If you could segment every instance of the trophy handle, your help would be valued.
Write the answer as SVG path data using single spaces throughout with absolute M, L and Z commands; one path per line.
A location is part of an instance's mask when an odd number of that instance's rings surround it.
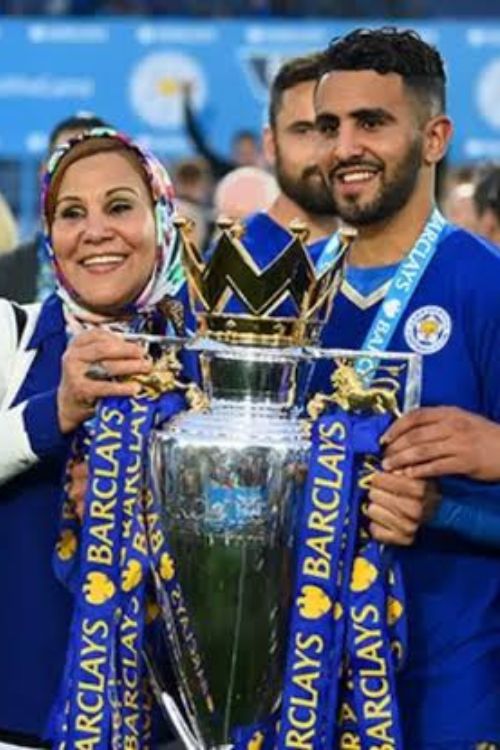
M 203 746 L 197 739 L 189 727 L 187 722 L 184 718 L 173 697 L 162 687 L 152 659 L 148 655 L 147 650 L 143 650 L 143 654 L 150 678 L 156 699 L 162 709 L 164 714 L 169 721 L 174 731 L 187 750 L 204 750 Z

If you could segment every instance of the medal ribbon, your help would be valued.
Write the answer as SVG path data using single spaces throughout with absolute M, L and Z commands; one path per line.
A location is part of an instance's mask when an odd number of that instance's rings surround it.
M 276 745 L 279 749 L 300 747 L 309 750 L 339 747 L 339 741 L 349 732 L 358 739 L 351 747 L 363 750 L 384 746 L 376 743 L 377 736 L 383 734 L 376 711 L 370 719 L 371 684 L 366 683 L 371 656 L 384 675 L 392 675 L 384 685 L 384 715 L 396 744 L 390 746 L 401 747 L 393 673 L 392 636 L 387 627 L 387 579 L 396 580 L 381 557 L 380 546 L 370 540 L 360 509 L 366 489 L 361 480 L 365 454 L 378 454 L 380 436 L 387 427 L 390 417 L 386 415 L 357 416 L 337 409 L 331 415 L 318 419 L 313 428 L 311 457 L 298 539 L 297 564 L 279 732 Z M 372 650 L 359 648 L 359 630 L 367 619 L 362 635 L 368 637 L 369 616 L 375 617 L 385 637 L 372 644 Z
M 146 533 L 150 500 L 144 484 L 147 436 L 158 418 L 167 419 L 184 407 L 184 400 L 177 394 L 168 393 L 157 399 L 143 396 L 133 399 L 107 398 L 100 403 L 89 453 L 89 472 L 80 544 L 76 535 L 74 513 L 63 511 L 60 540 L 56 552 L 56 572 L 74 587 L 76 595 L 66 665 L 59 695 L 51 717 L 48 732 L 56 748 L 71 750 L 148 750 L 150 738 L 150 697 L 145 689 L 145 673 L 142 653 L 145 631 L 146 594 L 151 567 L 159 559 L 152 555 L 152 544 Z

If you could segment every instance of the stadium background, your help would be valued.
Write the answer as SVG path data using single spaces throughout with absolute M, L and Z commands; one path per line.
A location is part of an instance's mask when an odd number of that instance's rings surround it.
M 426 40 L 437 45 L 446 60 L 449 79 L 449 110 L 456 125 L 450 156 L 451 165 L 500 159 L 500 3 L 478 0 L 474 3 L 420 0 L 337 3 L 309 0 L 307 13 L 330 11 L 330 17 L 307 16 L 305 3 L 267 3 L 263 0 L 211 3 L 215 17 L 207 17 L 209 3 L 163 3 L 163 11 L 184 9 L 184 15 L 156 15 L 162 3 L 122 4 L 122 11 L 141 11 L 142 15 L 123 15 L 118 2 L 113 7 L 82 0 L 69 4 L 65 2 L 28 3 L 19 1 L 3 4 L 0 29 L 0 188 L 18 216 L 23 236 L 31 232 L 37 212 L 37 168 L 46 148 L 48 133 L 56 122 L 78 111 L 92 111 L 146 143 L 168 162 L 194 152 L 185 132 L 182 109 L 182 85 L 188 81 L 192 83 L 192 100 L 199 123 L 212 147 L 223 154 L 229 153 L 231 135 L 241 127 L 260 131 L 265 116 L 268 84 L 278 66 L 288 57 L 324 47 L 331 38 L 356 26 L 390 24 L 415 28 Z M 100 9 L 116 11 L 115 15 L 99 15 Z M 354 16 L 345 19 L 349 6 Z M 378 11 L 378 18 L 363 16 Z M 26 16 L 37 11 L 44 14 Z

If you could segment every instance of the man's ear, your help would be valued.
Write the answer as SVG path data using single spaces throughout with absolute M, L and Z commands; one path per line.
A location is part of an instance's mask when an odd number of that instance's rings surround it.
M 275 166 L 276 158 L 276 146 L 274 133 L 270 125 L 264 127 L 263 133 L 262 144 L 265 161 L 268 166 L 273 167 Z
M 453 131 L 453 126 L 451 120 L 445 115 L 437 115 L 429 120 L 424 127 L 423 150 L 423 156 L 424 162 L 428 165 L 437 164 L 446 154 Z

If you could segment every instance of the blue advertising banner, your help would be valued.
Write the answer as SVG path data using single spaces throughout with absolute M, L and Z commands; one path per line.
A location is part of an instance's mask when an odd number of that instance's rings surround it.
M 324 47 L 330 39 L 360 24 L 356 21 L 316 20 L 282 21 L 274 19 L 263 22 L 222 20 L 210 21 L 127 19 L 48 20 L 35 18 L 21 21 L 8 19 L 0 21 L 0 155 L 18 157 L 43 154 L 48 132 L 57 121 L 80 110 L 91 110 L 150 145 L 160 156 L 176 158 L 192 151 L 184 133 L 181 101 L 183 84 L 191 82 L 194 105 L 210 144 L 223 154 L 228 154 L 231 135 L 238 128 L 260 129 L 265 117 L 268 84 L 278 66 L 288 57 Z M 437 45 L 446 60 L 449 77 L 449 110 L 456 124 L 450 160 L 454 162 L 500 157 L 500 23 L 468 22 L 419 23 L 406 20 L 399 24 L 415 28 L 429 41 Z

